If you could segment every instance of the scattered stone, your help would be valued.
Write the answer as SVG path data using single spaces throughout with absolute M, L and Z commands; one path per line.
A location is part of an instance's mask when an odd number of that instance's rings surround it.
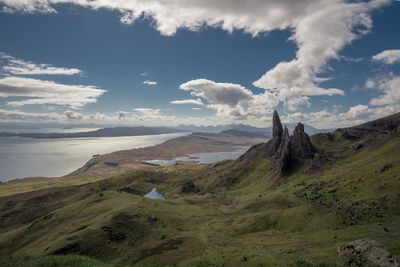
M 391 168 L 392 167 L 392 163 L 386 163 L 385 165 L 381 167 L 380 172 L 381 173 L 382 173 Z
M 122 193 L 122 192 L 130 194 L 138 195 L 142 195 L 143 193 L 142 191 L 134 189 L 135 188 L 127 187 L 123 187 L 119 189 L 118 188 L 117 192 Z
M 360 239 L 345 244 L 339 247 L 338 250 L 339 257 L 343 260 L 345 264 L 352 266 L 361 267 L 396 267 L 400 266 L 400 261 L 395 257 L 385 250 L 382 245 L 377 242 L 373 240 L 367 239 Z
M 364 145 L 360 143 L 358 143 L 354 145 L 351 147 L 355 150 L 358 150 L 362 148 Z
M 191 181 L 187 181 L 189 182 L 184 183 L 181 190 L 182 193 L 197 193 L 201 191 L 195 186 L 195 184 Z

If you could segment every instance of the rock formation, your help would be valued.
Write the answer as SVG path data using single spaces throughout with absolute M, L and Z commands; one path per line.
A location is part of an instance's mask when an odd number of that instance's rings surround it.
M 273 153 L 276 153 L 278 150 L 280 145 L 283 132 L 283 128 L 278 114 L 276 111 L 274 111 L 273 116 Z
M 345 244 L 338 248 L 338 254 L 345 264 L 353 266 L 366 267 L 395 267 L 400 266 L 400 261 L 383 248 L 383 246 L 377 242 L 373 240 L 365 239 L 360 239 Z
M 290 151 L 291 146 L 291 142 L 288 129 L 285 126 L 284 132 L 281 138 L 281 140 L 276 156 L 277 161 L 276 162 L 276 167 L 280 173 L 285 171 L 289 168 L 291 160 L 291 149 Z
M 274 110 L 273 117 L 273 137 L 271 141 L 270 152 L 273 153 L 269 154 L 275 158 L 274 166 L 280 173 L 284 173 L 289 169 L 293 162 L 297 161 L 299 159 L 313 159 L 315 152 L 315 150 L 312 144 L 308 135 L 304 131 L 304 125 L 300 123 L 295 127 L 294 131 L 292 136 L 289 136 L 289 132 L 287 128 L 283 130 L 281 122 L 278 113 Z
M 308 159 L 313 158 L 315 152 L 310 140 L 309 136 L 304 131 L 304 126 L 302 123 L 298 123 L 294 130 L 293 135 L 291 138 L 291 150 L 293 158 L 301 158 Z
M 307 171 L 308 174 L 313 174 L 322 171 L 327 167 L 328 163 L 328 159 L 324 155 L 319 153 L 315 153 L 310 165 L 309 169 Z

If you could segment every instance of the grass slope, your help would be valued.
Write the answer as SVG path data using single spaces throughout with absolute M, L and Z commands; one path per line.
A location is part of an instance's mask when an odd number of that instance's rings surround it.
M 124 266 L 162 264 L 191 264 L 195 262 L 209 261 L 217 266 L 336 266 L 336 251 L 338 246 L 344 242 L 366 237 L 379 241 L 394 255 L 400 254 L 400 137 L 384 124 L 375 123 L 379 128 L 362 130 L 355 128 L 349 132 L 358 136 L 350 136 L 342 131 L 313 135 L 312 141 L 320 153 L 326 155 L 326 165 L 322 170 L 309 172 L 311 161 L 299 162 L 287 177 L 280 177 L 273 171 L 271 159 L 266 156 L 264 144 L 256 146 L 236 161 L 227 161 L 213 165 L 179 165 L 126 172 L 85 183 L 83 175 L 80 183 L 64 184 L 60 187 L 40 187 L 36 190 L 28 192 L 0 184 L 0 248 L 0 255 L 56 255 L 79 254 L 99 259 L 105 262 Z M 141 196 L 155 186 L 168 197 L 168 201 L 153 201 L 145 199 Z M 181 192 L 182 185 L 190 180 L 202 191 L 197 194 L 185 194 Z M 34 188 L 34 181 L 31 185 L 23 184 L 23 188 Z M 299 257 L 308 258 L 300 262 Z
M 106 264 L 96 260 L 88 258 L 83 256 L 70 255 L 68 256 L 42 256 L 36 257 L 22 256 L 18 257 L 12 256 L 6 256 L 0 257 L 0 266 L 5 267 L 111 267 L 111 265 Z

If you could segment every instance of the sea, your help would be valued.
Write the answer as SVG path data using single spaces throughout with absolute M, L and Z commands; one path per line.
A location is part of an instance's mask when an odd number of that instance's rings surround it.
M 68 138 L 56 139 L 40 139 L 13 137 L 0 137 L 0 181 L 4 182 L 15 179 L 29 177 L 58 177 L 66 175 L 76 170 L 82 166 L 95 155 L 110 153 L 115 151 L 126 150 L 157 145 L 173 138 L 190 134 L 191 133 L 179 133 L 154 135 L 119 137 Z M 171 165 L 178 161 L 196 161 L 202 163 L 214 163 L 221 160 L 228 159 L 236 159 L 245 152 L 248 148 L 240 148 L 231 152 L 205 153 L 192 154 L 187 157 L 177 158 L 165 161 L 154 159 L 148 162 L 157 165 Z M 92 129 L 47 129 L 45 132 L 66 132 L 92 130 Z M 24 129 L 24 132 L 44 132 L 44 131 L 37 131 Z M 7 132 L 20 132 L 16 130 L 13 131 L 8 129 Z
M 171 134 L 149 135 L 144 136 L 112 137 L 78 138 L 52 139 L 40 139 L 13 137 L 0 137 L 0 181 L 3 182 L 14 179 L 28 177 L 57 177 L 69 174 L 84 165 L 93 155 L 110 153 L 116 151 L 152 146 L 165 142 L 167 140 L 189 134 L 187 133 L 175 133 Z

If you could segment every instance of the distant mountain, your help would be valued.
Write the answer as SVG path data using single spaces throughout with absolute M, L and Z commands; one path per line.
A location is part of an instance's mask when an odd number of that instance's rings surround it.
M 243 131 L 235 129 L 228 129 L 230 130 L 225 130 L 220 132 L 221 134 L 230 135 L 242 138 L 257 138 L 264 139 L 268 138 L 266 134 L 250 132 L 251 131 Z
M 263 137 L 270 138 L 272 137 L 272 126 L 266 127 L 256 127 L 244 124 L 232 124 L 226 125 L 206 126 L 186 125 L 182 124 L 177 126 L 178 129 L 189 131 L 213 132 L 220 132 L 230 130 L 238 130 L 244 132 L 252 133 L 262 135 Z M 329 132 L 333 129 L 318 129 L 312 126 L 305 124 L 305 132 L 311 135 L 318 133 Z M 292 132 L 297 124 L 291 123 L 289 124 L 285 124 L 289 131 Z

